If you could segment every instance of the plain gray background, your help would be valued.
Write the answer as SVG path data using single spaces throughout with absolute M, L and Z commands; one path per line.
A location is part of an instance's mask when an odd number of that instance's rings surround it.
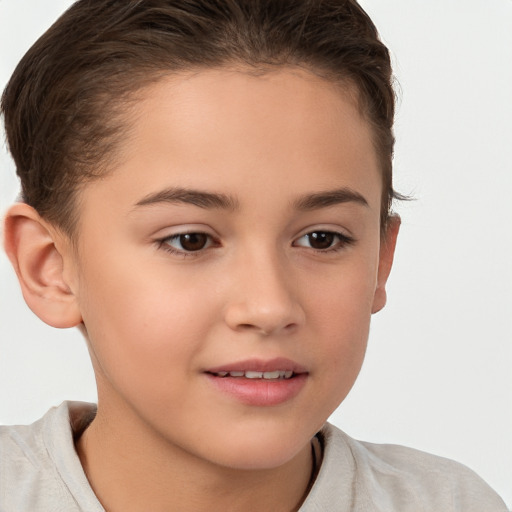
M 366 363 L 352 392 L 331 420 L 354 437 L 371 441 L 404 444 L 459 460 L 480 473 L 512 506 L 512 101 L 512 0 L 363 0 L 362 4 L 373 18 L 393 55 L 400 94 L 396 131 L 395 181 L 399 191 L 416 196 L 416 201 L 396 207 L 404 220 L 390 283 L 388 307 L 374 317 Z M 43 325 L 25 306 L 12 271 L 3 253 L 0 257 L 0 423 L 33 422 L 51 406 L 67 399 L 95 400 L 94 380 L 85 345 L 77 331 L 58 331 Z M 0 85 L 2 89 L 22 54 L 71 2 L 64 0 L 0 0 Z M 18 194 L 13 165 L 3 145 L 0 149 L 0 212 L 4 211 Z

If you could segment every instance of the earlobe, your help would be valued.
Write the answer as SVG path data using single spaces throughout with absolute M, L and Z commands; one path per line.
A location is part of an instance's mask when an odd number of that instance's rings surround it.
M 397 238 L 401 221 L 399 215 L 393 215 L 389 218 L 385 233 L 382 236 L 380 249 L 377 282 L 372 309 L 372 313 L 378 312 L 385 306 L 387 298 L 386 291 L 386 284 L 392 267 Z
M 38 214 L 31 206 L 21 203 L 17 203 L 8 210 L 5 219 L 5 250 L 16 272 L 25 301 L 32 311 L 42 320 L 49 325 L 59 328 L 73 327 L 80 324 L 82 320 L 75 296 L 65 278 L 64 267 L 64 256 L 58 246 L 56 233 Z

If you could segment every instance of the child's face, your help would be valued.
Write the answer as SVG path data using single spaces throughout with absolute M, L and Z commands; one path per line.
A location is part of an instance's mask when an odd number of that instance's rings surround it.
M 368 124 L 360 115 L 351 97 L 310 73 L 282 69 L 259 77 L 221 69 L 161 81 L 146 90 L 122 149 L 122 162 L 108 177 L 85 187 L 80 205 L 79 252 L 70 280 L 86 327 L 99 388 L 99 411 L 117 428 L 154 435 L 206 461 L 241 468 L 272 467 L 294 458 L 348 393 L 360 369 L 366 347 L 371 313 L 382 307 L 384 285 L 393 244 L 381 244 L 379 220 L 382 182 Z M 270 380 L 222 375 L 231 371 L 295 371 L 294 377 Z

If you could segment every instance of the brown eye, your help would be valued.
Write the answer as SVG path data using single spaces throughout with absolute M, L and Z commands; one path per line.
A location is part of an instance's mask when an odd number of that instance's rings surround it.
M 208 236 L 203 233 L 191 233 L 187 234 L 179 235 L 179 242 L 182 248 L 187 251 L 197 251 L 203 249 L 207 244 L 208 240 Z
M 326 252 L 340 250 L 354 243 L 354 239 L 341 233 L 329 231 L 312 231 L 302 236 L 294 242 L 294 246 L 302 247 Z
M 211 237 L 204 233 L 186 233 L 182 234 L 176 234 L 161 241 L 161 244 L 167 246 L 168 250 L 178 253 L 197 252 L 210 246 L 212 242 Z
M 318 231 L 320 232 L 313 232 L 306 235 L 309 240 L 309 243 L 312 248 L 320 250 L 331 248 L 337 237 L 336 233 L 328 232 L 324 232 Z

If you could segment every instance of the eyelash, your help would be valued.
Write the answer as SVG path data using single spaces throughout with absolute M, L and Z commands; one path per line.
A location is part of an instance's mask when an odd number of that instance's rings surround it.
M 212 246 L 219 245 L 219 242 L 215 241 L 213 237 L 207 233 L 196 231 L 192 231 L 188 232 L 179 233 L 156 240 L 159 248 L 173 255 L 183 257 L 183 258 L 196 256 L 208 248 Z M 180 250 L 173 247 L 168 243 L 172 241 L 178 240 L 183 237 L 188 235 L 201 235 L 206 236 L 209 242 L 207 247 L 201 248 L 195 251 Z
M 294 243 L 298 240 L 308 237 L 310 237 L 314 234 L 330 235 L 337 238 L 337 243 L 327 248 L 323 249 L 317 249 L 311 246 L 311 249 L 318 253 L 324 254 L 327 253 L 333 253 L 338 252 L 354 244 L 356 241 L 354 238 L 340 232 L 329 230 L 325 230 L 319 229 L 317 230 L 309 231 L 297 239 Z
M 173 255 L 183 257 L 192 257 L 197 256 L 208 248 L 217 246 L 218 247 L 220 243 L 207 233 L 190 231 L 192 232 L 179 233 L 156 240 L 158 247 Z M 329 230 L 313 230 L 302 235 L 293 242 L 293 246 L 308 248 L 300 245 L 295 245 L 297 241 L 315 234 L 331 235 L 339 240 L 335 244 L 324 249 L 309 248 L 314 251 L 321 254 L 338 252 L 354 244 L 357 241 L 352 237 L 340 232 Z M 188 235 L 199 235 L 207 237 L 209 242 L 207 246 L 194 251 L 176 249 L 168 243 L 176 240 Z

